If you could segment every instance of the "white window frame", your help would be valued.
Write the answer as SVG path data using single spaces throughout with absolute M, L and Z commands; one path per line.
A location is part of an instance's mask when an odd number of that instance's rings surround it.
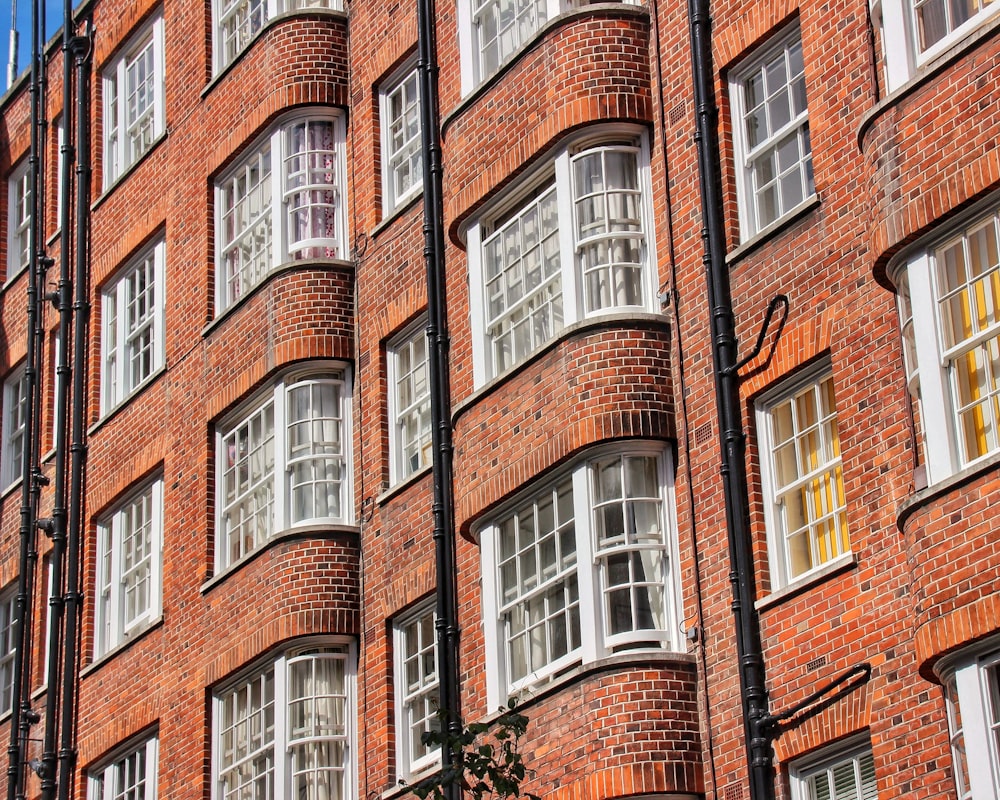
M 885 64 L 886 88 L 888 92 L 894 92 L 915 77 L 918 71 L 939 57 L 957 46 L 979 28 L 989 23 L 1000 10 L 1000 5 L 995 0 L 984 5 L 963 22 L 956 26 L 925 48 L 921 50 L 917 5 L 916 0 L 870 0 L 872 18 L 880 25 Z
M 738 215 L 741 241 L 746 241 L 759 233 L 776 225 L 807 203 L 815 194 L 805 81 L 805 61 L 798 23 L 758 50 L 731 72 L 729 84 L 732 111 Z M 746 82 L 753 76 L 757 77 L 767 98 L 787 97 L 791 105 L 785 104 L 789 119 L 772 130 L 770 103 L 764 102 L 761 108 L 764 129 L 761 141 L 751 145 L 746 123 L 752 110 L 747 107 Z M 765 221 L 760 218 L 760 188 L 757 184 L 757 164 L 766 162 L 772 163 L 774 173 L 764 186 L 774 186 L 775 218 Z M 780 89 L 772 92 L 772 87 L 763 88 L 768 67 L 782 60 L 786 78 Z M 795 139 L 798 157 L 792 166 L 778 167 L 778 156 L 781 146 Z M 795 176 L 801 197 L 784 200 L 783 185 L 792 185 Z M 803 72 L 789 78 L 789 70 L 794 67 L 792 53 L 796 48 L 803 63 Z M 796 114 L 794 100 L 803 106 Z M 801 89 L 801 97 L 794 90 L 796 83 Z
M 134 394 L 163 368 L 165 356 L 165 241 L 161 238 L 130 261 L 115 277 L 102 293 L 101 380 L 101 411 L 106 414 Z
M 422 151 L 420 86 L 419 75 L 415 63 L 410 62 L 386 82 L 379 92 L 380 105 L 382 194 L 382 217 L 386 218 L 412 198 L 422 192 Z M 401 187 L 396 185 L 408 176 L 409 185 Z M 399 113 L 393 113 L 398 108 Z
M 434 748 L 427 752 L 415 754 L 411 731 L 417 728 L 424 732 L 437 728 L 436 712 L 438 707 L 439 691 L 435 603 L 433 599 L 423 602 L 416 608 L 393 621 L 394 671 L 394 698 L 396 741 L 396 761 L 398 778 L 408 782 L 440 765 L 440 748 Z M 407 679 L 410 665 L 414 668 L 417 680 L 411 686 Z M 424 660 L 429 657 L 433 662 L 433 669 L 428 669 Z
M 763 396 L 756 405 L 760 466 L 771 577 L 773 590 L 808 580 L 817 573 L 852 557 L 847 522 L 845 486 L 835 403 L 822 418 L 811 422 L 800 420 L 796 400 L 811 397 L 818 412 L 822 413 L 825 400 L 821 387 L 828 382 L 833 394 L 833 378 L 829 365 L 825 363 L 789 381 L 785 381 L 775 390 Z M 818 436 L 820 444 L 818 451 L 827 451 L 827 460 L 813 465 L 803 463 L 799 444 L 804 444 L 810 435 Z M 805 537 L 810 567 L 795 572 L 791 550 L 786 540 L 792 537 Z M 805 494 L 803 520 L 794 530 L 789 530 L 786 498 Z M 782 485 L 778 484 L 778 461 L 776 453 L 779 449 L 791 455 L 796 476 Z M 791 437 L 776 441 L 774 412 L 779 408 L 788 408 Z M 832 505 L 819 509 L 809 505 L 816 502 L 817 494 Z M 828 536 L 823 536 L 822 529 L 828 523 Z M 824 558 L 823 548 L 830 550 Z M 811 493 L 806 490 L 810 485 L 814 487 Z
M 678 612 L 680 605 L 672 453 L 656 442 L 631 441 L 625 444 L 595 448 L 579 461 L 533 486 L 476 530 L 481 543 L 483 618 L 486 622 L 485 655 L 488 703 L 492 707 L 504 706 L 510 696 L 549 683 L 577 665 L 592 663 L 621 649 L 630 653 L 638 650 L 680 650 Z M 621 534 L 600 547 L 594 465 L 625 458 L 655 460 L 655 495 L 612 499 L 606 507 L 610 520 L 619 508 L 624 514 L 635 513 L 642 505 L 655 507 L 662 541 L 640 541 Z M 566 651 L 520 677 L 514 678 L 506 619 L 525 614 L 531 601 L 541 600 L 545 609 L 545 625 L 562 615 L 566 631 Z M 503 559 L 506 566 L 523 570 L 539 564 L 546 576 L 532 587 L 518 577 L 526 587 L 517 597 L 501 597 L 501 526 L 522 524 L 519 515 L 535 529 L 528 566 L 511 567 L 530 552 L 527 546 Z M 646 610 L 651 618 L 658 615 L 664 622 L 659 628 L 636 625 L 613 635 L 608 608 L 621 603 L 610 595 L 627 591 L 633 621 L 637 614 L 635 588 L 655 585 L 662 596 L 662 606 Z M 634 558 L 645 556 L 658 566 L 660 577 L 655 581 L 633 580 L 611 583 L 610 563 L 624 556 L 630 577 Z M 549 518 L 548 512 L 537 515 L 551 503 L 553 529 L 534 520 Z M 562 552 L 569 547 L 568 532 L 574 531 L 575 553 Z M 573 625 L 572 603 L 577 603 L 579 630 Z M 550 568 L 540 559 L 553 558 Z M 513 629 L 512 642 L 519 634 L 519 629 Z M 553 643 L 546 637 L 546 650 Z M 571 637 L 580 637 L 574 647 Z
M 13 677 L 14 661 L 18 644 L 14 638 L 16 630 L 14 622 L 16 613 L 17 582 L 0 591 L 0 715 L 6 714 L 11 711 L 13 696 Z
M 122 52 L 103 72 L 104 138 L 104 189 L 108 188 L 131 169 L 152 147 L 165 131 L 165 79 L 164 24 L 161 12 L 129 40 Z M 142 99 L 146 103 L 135 119 L 130 119 L 132 109 Z M 138 74 L 137 86 L 131 86 L 132 78 Z M 143 91 L 138 93 L 134 90 L 141 87 Z M 132 95 L 139 95 L 133 103 Z
M 282 264 L 293 260 L 318 257 L 344 259 L 347 252 L 345 175 L 346 163 L 343 114 L 325 109 L 311 108 L 285 117 L 254 141 L 239 158 L 215 183 L 216 272 L 216 314 L 221 313 L 249 294 Z M 331 126 L 330 149 L 309 149 L 293 152 L 290 140 L 304 126 Z M 325 220 L 327 229 L 325 236 L 294 238 L 295 219 L 311 221 Z M 310 160 L 319 159 L 329 162 L 321 167 Z
M 2 463 L 2 475 L 0 475 L 0 485 L 4 490 L 21 480 L 23 467 L 23 460 L 26 456 L 26 443 L 25 439 L 27 420 L 30 410 L 27 406 L 27 380 L 26 365 L 22 363 L 12 371 L 3 384 L 2 449 L 0 456 Z
M 157 800 L 158 768 L 158 738 L 155 734 L 137 741 L 133 741 L 94 768 L 88 770 L 88 800 Z M 137 775 L 140 763 L 142 767 L 142 776 Z M 120 783 L 124 779 L 126 783 Z
M 284 531 L 297 527 L 321 525 L 350 525 L 353 521 L 352 417 L 351 377 L 346 364 L 315 364 L 287 372 L 271 382 L 235 413 L 228 416 L 216 429 L 216 572 L 227 570 L 264 546 Z M 336 485 L 339 481 L 340 515 L 309 515 L 294 519 L 293 494 L 298 487 L 307 495 L 310 486 Z M 339 392 L 338 417 L 309 416 L 297 421 L 291 418 L 291 397 L 299 392 L 310 392 L 317 387 Z M 339 429 L 341 452 L 337 454 L 319 447 L 315 453 L 309 452 L 309 441 L 302 452 L 293 454 L 294 438 L 289 432 L 289 426 L 312 427 L 324 421 Z M 325 467 L 333 469 L 339 464 L 339 476 L 325 481 L 314 476 Z M 295 484 L 297 467 L 304 470 L 302 482 Z M 316 470 L 309 479 L 310 465 Z M 319 502 L 313 494 L 313 504 Z
M 98 522 L 95 588 L 95 657 L 100 657 L 146 629 L 160 618 L 162 606 L 163 512 L 163 480 L 159 476 L 131 493 Z M 147 598 L 144 607 L 138 606 L 130 618 L 127 606 L 128 594 L 145 582 Z M 133 543 L 133 547 L 127 548 L 126 543 Z
M 354 798 L 357 790 L 356 757 L 357 725 L 356 678 L 357 660 L 355 643 L 342 637 L 330 637 L 322 639 L 296 641 L 276 656 L 260 662 L 214 692 L 212 702 L 212 800 L 229 800 L 239 796 L 237 787 L 225 789 L 226 772 L 234 772 L 243 763 L 254 775 L 255 759 L 266 759 L 270 755 L 271 794 L 253 794 L 259 800 L 271 800 L 300 796 L 293 791 L 292 782 L 296 769 L 294 752 L 297 747 L 339 743 L 344 749 L 344 759 L 330 771 L 341 773 L 343 798 Z M 298 698 L 319 707 L 324 697 L 342 699 L 344 717 L 340 731 L 332 733 L 302 732 L 296 737 L 292 727 L 291 701 Z M 342 662 L 343 690 L 335 694 L 315 694 L 292 698 L 292 673 L 296 665 L 320 663 L 325 660 Z M 243 694 L 243 705 L 235 710 L 241 717 L 231 725 L 234 763 L 230 766 L 224 762 L 226 729 L 224 718 L 226 702 L 238 692 Z M 263 704 L 272 705 L 273 728 L 270 732 L 259 717 Z M 240 722 L 244 728 L 243 739 L 248 733 L 256 740 L 252 743 L 240 742 Z M 247 713 L 256 698 L 258 706 Z M 235 753 L 238 747 L 248 752 Z M 310 770 L 307 764 L 300 772 Z
M 1000 800 L 1000 640 L 994 637 L 986 643 L 969 648 L 945 660 L 944 665 L 934 668 L 941 676 L 944 685 L 954 772 L 959 800 Z
M 219 74 L 238 59 L 243 52 L 254 42 L 272 19 L 280 14 L 316 9 L 343 10 L 343 3 L 339 0 L 229 0 L 212 0 L 212 27 L 213 74 Z M 225 46 L 227 42 L 231 42 L 231 46 Z
M 657 312 L 654 267 L 656 263 L 653 231 L 648 136 L 632 128 L 613 126 L 575 139 L 557 149 L 553 158 L 512 191 L 505 193 L 472 223 L 468 231 L 468 247 L 474 376 L 477 387 L 516 367 L 571 324 L 613 313 Z M 538 242 L 520 231 L 521 244 L 516 263 L 510 262 L 492 280 L 486 273 L 488 261 L 486 250 L 514 225 L 523 226 L 522 219 L 550 220 L 554 209 L 557 230 L 546 233 L 547 244 L 525 247 L 525 241 Z M 635 159 L 635 187 L 588 193 L 578 189 L 577 169 L 590 157 L 605 159 L 614 156 Z M 606 203 L 612 199 L 621 207 L 636 204 L 621 216 L 608 215 L 605 225 L 582 221 L 587 205 Z M 525 255 L 536 249 L 549 272 L 533 284 L 527 273 L 531 267 Z M 509 342 L 510 364 L 499 365 L 495 350 L 505 336 Z M 504 283 L 522 286 L 521 297 L 511 300 L 509 287 L 502 298 L 495 286 L 504 287 Z M 609 253 L 623 247 L 635 248 L 635 260 L 617 259 Z M 587 266 L 584 255 L 597 252 L 608 246 L 606 259 Z M 491 313 L 491 295 L 506 304 L 501 314 Z M 587 279 L 594 279 L 597 291 L 588 295 Z M 527 348 L 517 347 L 526 335 L 531 340 Z M 543 246 L 553 248 L 549 255 L 541 254 Z M 491 335 L 490 326 L 504 333 Z
M 950 272 L 945 255 L 959 245 L 967 256 L 971 243 L 981 235 L 994 237 L 994 242 L 1000 243 L 1000 209 L 994 197 L 992 206 L 966 217 L 944 233 L 928 239 L 923 246 L 908 251 L 889 268 L 897 289 L 909 389 L 919 406 L 922 419 L 928 483 L 933 484 L 993 457 L 1000 452 L 1000 374 L 985 382 L 986 395 L 970 399 L 962 413 L 960 364 L 969 365 L 989 350 L 1000 348 L 1000 295 L 996 285 L 1000 280 L 1000 264 L 991 264 L 977 279 L 948 285 L 946 275 Z M 964 300 L 983 302 L 974 310 L 966 306 L 970 328 L 962 342 L 949 343 L 946 338 L 949 308 L 960 310 Z M 981 452 L 969 452 L 968 431 L 963 435 L 962 422 L 969 414 L 982 416 L 982 428 L 975 436 L 982 439 Z M 989 360 L 979 365 L 987 374 L 990 370 Z
M 831 791 L 829 795 L 830 800 L 835 797 L 839 800 L 878 800 L 877 781 L 874 787 L 870 784 L 865 788 L 865 783 L 868 778 L 875 782 L 875 770 L 870 741 L 866 737 L 854 737 L 847 742 L 837 744 L 824 748 L 821 754 L 793 763 L 789 770 L 792 794 L 792 800 L 820 800 L 811 789 L 810 781 L 824 778 L 828 781 L 832 779 L 832 773 L 852 770 L 854 779 L 853 794 L 842 794 Z M 874 794 L 869 790 L 875 789 Z
M 430 417 L 430 398 L 429 343 L 426 332 L 426 320 L 420 320 L 394 339 L 388 348 L 389 417 L 392 428 L 390 439 L 390 483 L 395 485 L 432 464 L 432 431 Z M 420 344 L 423 348 L 423 359 L 418 358 Z
M 25 158 L 11 172 L 8 179 L 8 225 L 7 248 L 7 277 L 8 281 L 28 267 L 31 256 L 31 220 L 32 208 L 29 159 Z

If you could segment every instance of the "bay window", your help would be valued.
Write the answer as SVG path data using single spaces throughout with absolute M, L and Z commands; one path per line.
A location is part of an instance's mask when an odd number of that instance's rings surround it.
M 616 311 L 654 311 L 649 203 L 648 151 L 644 135 L 636 139 L 563 148 L 530 185 L 530 189 L 471 224 L 468 239 L 472 293 L 470 307 L 475 335 L 473 352 L 477 384 L 481 384 L 521 362 L 573 322 Z
M 458 15 L 463 94 L 467 94 L 494 74 L 528 43 L 547 21 L 565 12 L 590 5 L 598 0 L 459 0 Z
M 340 115 L 316 111 L 306 115 L 297 114 L 283 121 L 258 140 L 216 184 L 217 287 L 216 309 L 220 313 L 240 299 L 283 262 L 313 258 L 344 258 L 346 252 L 344 194 L 345 163 L 343 121 Z
M 896 264 L 892 274 L 897 286 L 908 386 L 918 405 L 929 483 L 935 482 L 1000 451 L 1000 212 L 995 207 L 923 247 L 908 253 Z
M 772 580 L 775 588 L 788 584 L 850 553 L 843 474 L 832 376 L 827 372 L 810 372 L 806 377 L 780 387 L 758 403 L 757 411 L 761 466 Z
M 356 658 L 352 644 L 335 640 L 320 640 L 306 644 L 297 644 L 216 692 L 213 704 L 213 800 L 238 800 L 251 797 L 255 800 L 278 800 L 289 797 L 346 800 L 355 797 L 354 755 L 355 673 Z
M 674 571 L 676 540 L 670 455 L 653 444 L 630 443 L 626 446 L 601 448 L 514 503 L 481 528 L 484 619 L 497 621 L 486 637 L 486 663 L 497 667 L 487 672 L 488 698 L 493 708 L 524 687 L 545 683 L 578 664 L 591 662 L 620 650 L 639 648 L 676 649 L 677 603 Z
M 213 41 L 213 63 L 217 74 L 233 62 L 260 34 L 268 21 L 280 14 L 317 9 L 343 10 L 342 0 L 213 0 L 212 7 L 214 36 Z
M 290 372 L 270 385 L 217 430 L 217 523 L 216 566 L 220 571 L 227 568 L 287 528 L 311 524 L 343 524 L 352 521 L 350 449 L 350 388 L 346 370 L 332 368 L 322 371 Z
M 958 796 L 962 800 L 973 797 L 977 800 L 997 800 L 1000 796 L 1000 652 L 995 638 L 985 645 L 967 650 L 947 659 L 939 671 L 943 678 L 948 716 L 954 774 Z
M 1000 6 L 996 0 L 869 0 L 873 19 L 880 27 L 885 63 L 885 75 L 888 92 L 893 92 L 915 77 L 918 70 L 959 45 L 982 27 L 995 18 Z
M 165 81 L 164 26 L 163 17 L 159 15 L 128 43 L 123 51 L 103 72 L 104 130 L 104 187 L 108 187 L 141 158 L 165 131 L 164 92 Z

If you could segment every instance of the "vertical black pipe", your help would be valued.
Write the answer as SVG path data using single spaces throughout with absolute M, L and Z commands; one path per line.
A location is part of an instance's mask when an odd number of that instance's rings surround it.
M 737 369 L 738 353 L 728 267 L 726 263 L 721 190 L 721 170 L 717 130 L 718 111 L 715 100 L 709 0 L 688 0 L 696 114 L 696 141 L 703 220 L 702 235 L 710 312 L 715 383 L 720 432 L 723 481 L 738 659 L 746 749 L 748 753 L 750 793 L 752 800 L 773 800 L 775 795 L 772 751 L 767 729 L 769 716 L 759 618 L 754 605 L 755 591 L 745 456 L 746 444 L 743 430 Z
M 76 79 L 76 138 L 77 148 L 74 265 L 75 293 L 73 308 L 75 322 L 73 340 L 73 376 L 67 552 L 61 698 L 62 713 L 60 722 L 58 799 L 69 800 L 72 794 L 76 763 L 77 686 L 79 659 L 79 626 L 82 603 L 80 588 L 80 554 L 83 538 L 83 501 L 85 486 L 86 438 L 87 343 L 90 311 L 89 294 L 90 188 L 91 184 L 89 75 L 91 51 L 91 25 L 87 20 L 87 38 L 77 37 L 73 40 L 74 64 Z
M 30 85 L 30 118 L 29 189 L 31 196 L 29 231 L 29 256 L 27 296 L 27 335 L 25 375 L 25 404 L 27 410 L 22 448 L 20 525 L 19 530 L 19 568 L 15 615 L 12 624 L 15 649 L 13 666 L 7 796 L 9 800 L 24 797 L 24 769 L 30 726 L 38 719 L 30 707 L 30 685 L 34 579 L 37 557 L 35 523 L 41 476 L 37 468 L 38 445 L 39 369 L 42 324 L 40 289 L 44 284 L 43 258 L 39 244 L 42 240 L 41 217 L 41 152 L 43 65 L 41 56 L 44 23 L 43 0 L 33 0 L 32 12 Z
M 417 0 L 418 30 L 418 71 L 420 86 L 421 132 L 423 163 L 424 218 L 423 227 L 428 296 L 428 321 L 427 325 L 433 458 L 433 510 L 437 581 L 437 617 L 436 622 L 439 668 L 440 704 L 447 715 L 445 722 L 450 733 L 457 735 L 462 730 L 458 649 L 456 550 L 453 496 L 453 458 L 448 360 L 449 340 L 447 325 L 441 154 L 434 0 Z M 442 748 L 442 767 L 446 770 L 455 763 L 456 751 L 447 746 Z M 451 785 L 446 788 L 446 797 L 458 799 L 461 795 L 460 786 Z
M 63 95 L 62 114 L 64 135 L 60 153 L 63 181 L 59 188 L 61 200 L 59 221 L 61 234 L 60 269 L 55 301 L 59 317 L 58 338 L 59 345 L 54 402 L 55 462 L 54 503 L 49 529 L 53 544 L 50 559 L 49 626 L 48 630 L 46 684 L 49 689 L 46 695 L 45 723 L 41 764 L 41 800 L 51 800 L 55 795 L 57 774 L 56 747 L 61 713 L 60 704 L 61 648 L 64 610 L 63 573 L 67 533 L 67 409 L 70 396 L 70 379 L 69 352 L 72 329 L 70 262 L 72 255 L 69 194 L 71 169 L 73 165 L 70 122 L 73 118 L 72 9 L 71 0 L 65 0 L 63 12 L 62 56 L 63 60 Z

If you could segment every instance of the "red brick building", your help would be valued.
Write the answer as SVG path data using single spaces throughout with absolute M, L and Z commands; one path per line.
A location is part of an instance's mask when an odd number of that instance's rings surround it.
M 416 6 L 367 0 L 90 0 L 77 11 L 85 103 L 65 117 L 61 42 L 50 42 L 33 136 L 31 76 L 24 73 L 0 100 L 0 241 L 3 407 L 0 438 L 0 733 L 28 798 L 39 797 L 46 768 L 48 597 L 71 566 L 29 518 L 59 519 L 57 462 L 70 458 L 70 409 L 59 398 L 58 364 L 84 379 L 85 489 L 82 493 L 76 703 L 72 797 L 388 800 L 439 762 L 419 740 L 437 703 L 432 475 Z M 749 798 L 709 305 L 706 288 L 689 17 L 686 3 L 480 0 L 437 1 L 436 20 L 456 538 L 460 693 L 466 721 L 487 720 L 512 697 L 529 718 L 526 789 L 555 800 Z M 853 676 L 773 729 L 777 798 L 1000 798 L 1000 539 L 991 509 L 1000 496 L 1000 49 L 998 4 L 910 0 L 716 2 L 712 2 L 712 79 L 717 106 L 724 245 L 741 353 L 749 354 L 773 296 L 787 296 L 755 357 L 739 369 L 755 601 L 770 714 L 794 710 L 841 675 Z M 35 287 L 42 296 L 57 287 L 69 210 L 81 179 L 90 244 L 83 284 L 90 311 L 83 359 L 71 358 L 52 302 L 31 316 L 32 247 L 55 260 Z M 59 166 L 64 140 L 81 148 L 76 117 L 90 136 L 90 174 Z

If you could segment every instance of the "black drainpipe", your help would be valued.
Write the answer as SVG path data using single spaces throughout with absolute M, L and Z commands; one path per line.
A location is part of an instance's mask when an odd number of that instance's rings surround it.
M 769 715 L 759 617 L 755 608 L 755 585 L 750 534 L 744 436 L 740 404 L 737 342 L 728 269 L 726 262 L 721 192 L 721 170 L 717 132 L 718 111 L 715 100 L 709 0 L 689 0 L 689 13 L 696 120 L 696 136 L 703 221 L 702 235 L 711 322 L 714 371 L 722 460 L 721 471 L 724 489 L 737 650 L 745 740 L 748 753 L 750 800 L 772 800 L 775 796 L 771 726 L 774 719 Z
M 41 246 L 43 236 L 41 190 L 42 128 L 44 73 L 41 44 L 44 21 L 43 2 L 36 0 L 32 5 L 32 37 L 30 83 L 30 125 L 29 184 L 31 195 L 27 300 L 27 338 L 25 376 L 25 404 L 27 410 L 22 448 L 20 525 L 19 530 L 19 569 L 15 613 L 12 625 L 16 646 L 13 665 L 7 793 L 8 800 L 25 797 L 24 772 L 31 726 L 39 721 L 39 716 L 30 706 L 30 686 L 34 581 L 37 559 L 35 522 L 41 486 L 45 481 L 38 468 L 40 394 L 38 390 L 43 332 L 40 291 L 44 284 L 47 261 Z
M 70 368 L 70 342 L 73 330 L 71 295 L 72 229 L 70 225 L 71 182 L 69 178 L 74 162 L 70 122 L 73 118 L 73 33 L 71 0 L 65 0 L 63 14 L 63 101 L 62 112 L 64 139 L 60 153 L 63 181 L 60 187 L 60 275 L 56 291 L 51 295 L 59 314 L 59 358 L 56 366 L 55 417 L 55 476 L 53 513 L 50 520 L 39 520 L 39 526 L 49 534 L 53 544 L 50 562 L 52 587 L 50 591 L 50 618 L 46 686 L 53 688 L 46 695 L 45 724 L 41 765 L 41 800 L 50 800 L 55 796 L 57 775 L 56 748 L 61 717 L 60 701 L 61 649 L 65 599 L 63 595 L 64 569 L 67 535 L 67 465 L 68 406 L 71 395 L 70 378 L 80 365 L 74 360 L 74 370 Z M 73 400 L 78 403 L 79 397 L 74 392 Z
M 456 550 L 453 493 L 453 456 L 448 359 L 449 339 L 447 327 L 445 253 L 442 190 L 442 174 L 434 0 L 417 0 L 418 30 L 418 71 L 420 86 L 421 132 L 423 167 L 424 218 L 423 226 L 428 302 L 427 328 L 433 459 L 433 509 L 437 586 L 437 617 L 436 622 L 440 695 L 440 706 L 447 716 L 443 721 L 455 741 L 462 728 L 461 720 L 457 604 Z M 442 770 L 446 773 L 456 761 L 457 745 L 442 747 Z M 447 785 L 445 797 L 449 800 L 459 800 L 462 790 L 456 785 Z
M 90 313 L 89 282 L 90 189 L 91 183 L 89 77 L 91 50 L 91 24 L 86 20 L 87 37 L 75 36 L 71 43 L 76 77 L 76 135 L 77 149 L 74 266 L 75 280 L 73 353 L 73 400 L 71 426 L 69 502 L 67 524 L 68 531 L 63 642 L 63 657 L 58 762 L 59 769 L 58 800 L 68 800 L 72 795 L 76 763 L 77 684 L 79 661 L 79 621 L 82 605 L 80 589 L 80 552 L 83 539 L 83 498 L 85 489 L 87 365 L 87 345 Z

